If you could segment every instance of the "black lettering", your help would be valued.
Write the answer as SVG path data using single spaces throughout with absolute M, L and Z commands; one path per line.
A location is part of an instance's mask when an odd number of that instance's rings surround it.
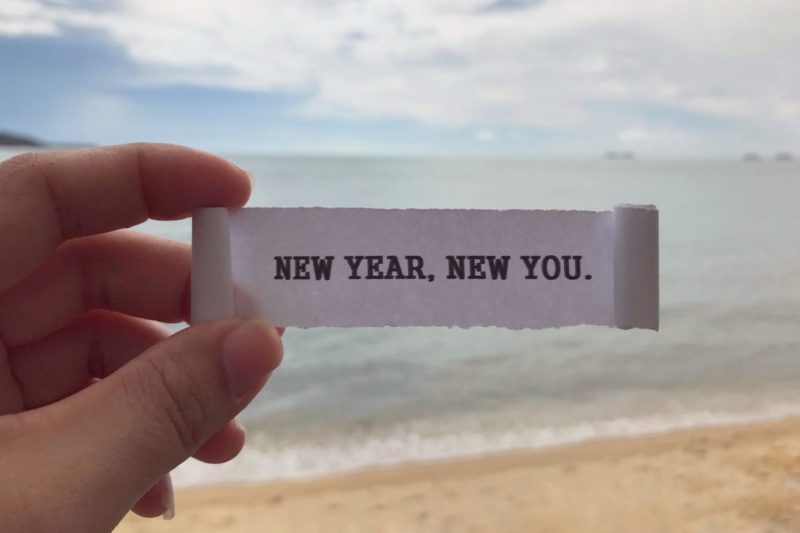
M 332 265 L 334 257 L 332 256 L 327 256 L 323 258 L 314 255 L 312 258 L 314 274 L 316 280 L 330 280 Z
M 500 279 L 504 281 L 507 277 L 507 272 L 510 256 L 503 256 L 499 258 L 495 256 L 487 256 L 490 275 L 491 279 L 494 280 Z
M 486 259 L 484 256 L 468 256 L 469 266 L 469 279 L 486 279 L 486 273 L 482 269 Z
M 380 267 L 383 261 L 383 256 L 366 256 L 367 266 L 367 272 L 366 279 L 383 279 L 385 275 L 381 272 Z
M 424 264 L 422 256 L 406 256 L 407 265 L 408 271 L 407 279 L 426 279 L 422 269 Z
M 358 269 L 364 258 L 364 256 L 345 256 L 345 259 L 351 269 L 351 273 L 348 279 L 361 279 L 361 277 L 358 273 Z
M 388 256 L 388 266 L 386 274 L 386 279 L 405 279 L 399 260 L 397 256 Z
M 582 256 L 562 256 L 564 264 L 564 274 L 567 280 L 576 280 L 580 278 L 581 274 L 581 262 Z M 570 261 L 574 261 L 574 271 L 572 268 L 571 270 Z
M 276 270 L 275 274 L 274 279 L 279 280 L 291 280 L 291 256 L 275 256 Z
M 464 265 L 465 256 L 446 256 L 448 263 L 448 274 L 447 279 L 465 279 L 465 263 Z
M 541 257 L 539 256 L 521 256 L 522 261 L 524 262 L 528 272 L 524 279 L 538 279 L 538 276 L 534 272 L 535 269 Z
M 561 263 L 558 257 L 553 255 L 549 255 L 544 257 L 542 261 L 542 273 L 545 278 L 549 280 L 553 280 L 558 278 L 561 273 Z
M 295 256 L 294 258 L 295 270 L 294 279 L 298 279 L 305 280 L 310 279 L 310 274 L 307 269 L 310 262 L 310 256 Z

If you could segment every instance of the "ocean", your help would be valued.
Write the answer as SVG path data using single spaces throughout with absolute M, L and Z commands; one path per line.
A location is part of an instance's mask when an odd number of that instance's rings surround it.
M 417 328 L 289 329 L 284 336 L 285 358 L 268 385 L 242 415 L 249 441 L 241 456 L 228 464 L 209 466 L 190 459 L 175 472 L 177 486 L 314 477 L 372 466 L 555 446 L 578 441 L 800 415 L 800 164 L 791 162 L 550 160 L 285 157 L 230 156 L 235 163 L 252 172 L 256 181 L 249 206 L 306 206 L 400 208 L 579 209 L 606 210 L 618 203 L 656 204 L 660 210 L 661 244 L 661 332 L 622 331 L 590 326 L 545 330 Z M 147 222 L 136 229 L 189 242 L 190 222 Z

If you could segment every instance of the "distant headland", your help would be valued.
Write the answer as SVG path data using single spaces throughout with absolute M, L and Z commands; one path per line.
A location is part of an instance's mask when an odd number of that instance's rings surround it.
M 0 146 L 27 147 L 42 147 L 46 145 L 42 142 L 30 137 L 0 131 Z
M 0 130 L 0 148 L 4 147 L 21 148 L 78 148 L 94 146 L 88 143 L 66 142 L 48 142 L 29 136 Z

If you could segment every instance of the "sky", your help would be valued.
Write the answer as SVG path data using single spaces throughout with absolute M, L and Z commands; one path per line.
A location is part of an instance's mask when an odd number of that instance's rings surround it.
M 22 132 L 48 140 L 108 144 L 135 141 L 174 142 L 222 152 L 358 154 L 475 154 L 521 156 L 594 157 L 608 150 L 631 150 L 645 157 L 738 157 L 743 151 L 800 151 L 800 0 L 230 0 L 226 1 L 176 0 L 0 0 L 0 130 Z

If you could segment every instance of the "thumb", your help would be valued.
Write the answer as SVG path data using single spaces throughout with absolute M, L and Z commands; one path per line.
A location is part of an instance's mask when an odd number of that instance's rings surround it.
M 224 320 L 190 327 L 157 344 L 108 377 L 68 399 L 52 406 L 67 411 L 51 418 L 70 421 L 59 435 L 60 448 L 64 457 L 82 464 L 79 475 L 81 508 L 88 502 L 96 502 L 91 521 L 83 531 L 111 529 L 146 491 L 163 476 L 194 453 L 199 447 L 249 403 L 265 383 L 282 358 L 282 345 L 276 329 L 258 321 Z

